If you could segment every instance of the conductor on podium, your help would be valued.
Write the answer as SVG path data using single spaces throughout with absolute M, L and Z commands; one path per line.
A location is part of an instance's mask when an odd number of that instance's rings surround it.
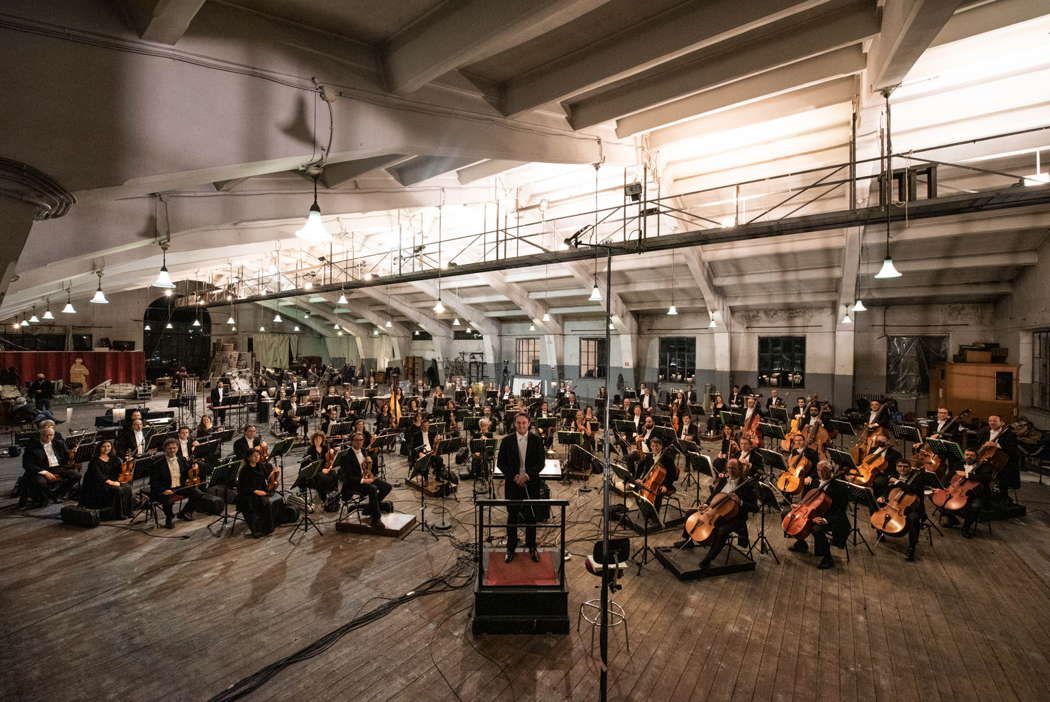
M 497 456 L 497 466 L 505 478 L 505 499 L 510 500 L 536 499 L 539 494 L 539 477 L 544 465 L 545 455 L 543 440 L 537 435 L 530 432 L 530 419 L 527 413 L 519 412 L 514 421 L 515 431 L 502 439 Z M 505 563 L 513 560 L 518 542 L 517 524 L 526 524 L 526 545 L 534 562 L 539 562 L 536 539 L 535 513 L 532 507 L 527 505 L 508 505 L 507 548 Z

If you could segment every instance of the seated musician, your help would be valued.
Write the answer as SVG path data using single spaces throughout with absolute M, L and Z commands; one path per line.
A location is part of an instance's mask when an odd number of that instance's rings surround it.
M 885 428 L 889 428 L 890 424 L 888 412 L 884 411 L 882 403 L 876 400 L 872 400 L 869 404 L 869 413 L 866 419 L 866 424 L 869 429 L 874 429 L 880 426 Z
M 643 432 L 646 421 L 642 408 L 640 404 L 635 404 L 632 410 L 631 423 L 632 421 L 633 428 L 632 432 L 628 439 L 633 441 L 634 435 L 640 432 Z
M 729 407 L 735 410 L 743 408 L 744 404 L 744 394 L 741 393 L 739 386 L 733 384 L 728 400 Z
M 429 425 L 428 418 L 419 414 L 419 424 L 405 437 L 410 446 L 409 457 L 409 463 L 412 467 L 411 474 L 420 476 L 422 484 L 429 480 L 430 473 L 433 468 L 435 476 L 440 475 L 442 466 L 440 458 L 435 452 L 441 437 Z
M 766 401 L 766 409 L 768 410 L 774 407 L 778 407 L 782 408 L 785 406 L 783 398 L 780 397 L 778 389 L 774 387 L 770 389 L 770 395 Z
M 807 402 L 805 397 L 801 396 L 796 399 L 796 405 L 792 408 L 791 417 L 794 418 L 798 416 L 805 416 L 807 413 L 806 406 L 807 408 Z
M 944 525 L 950 528 L 958 527 L 959 523 L 957 514 L 963 517 L 963 521 L 961 533 L 964 538 L 973 538 L 976 532 L 975 528 L 982 509 L 987 505 L 991 497 L 991 485 L 995 478 L 995 470 L 991 464 L 979 461 L 977 452 L 972 449 L 967 449 L 964 455 L 964 462 L 962 468 L 955 472 L 970 480 L 975 481 L 978 485 L 970 493 L 966 506 L 957 512 L 944 511 L 946 516 Z
M 959 429 L 957 424 L 952 424 L 952 416 L 949 409 L 943 407 L 937 409 L 937 418 L 927 423 L 928 438 L 938 439 L 956 442 L 959 436 Z
M 392 417 L 389 405 L 384 403 L 378 410 L 374 424 L 375 431 L 378 433 L 394 428 L 392 424 Z
M 196 430 L 196 438 L 200 440 L 211 435 L 215 430 L 211 416 L 207 415 L 202 415 Z
M 590 421 L 586 418 L 586 414 L 581 410 L 576 410 L 575 419 L 571 431 L 577 432 L 581 434 L 582 442 L 582 446 L 586 451 L 594 452 L 594 433 L 591 429 Z
M 631 444 L 626 460 L 629 469 L 634 476 L 639 476 L 640 463 L 650 452 L 649 442 L 653 437 L 652 433 L 655 426 L 653 417 L 649 414 L 645 419 L 641 429 L 635 436 Z M 641 440 L 640 445 L 637 440 L 640 438 Z
M 161 504 L 165 517 L 164 529 L 173 529 L 173 506 L 176 492 L 184 497 L 184 505 L 177 516 L 186 521 L 193 521 L 193 506 L 203 495 L 195 486 L 186 486 L 192 464 L 178 455 L 178 443 L 176 439 L 168 439 L 163 446 L 163 460 L 153 462 L 149 478 L 151 499 Z
M 484 476 L 487 472 L 485 469 L 489 456 L 482 453 L 482 452 L 471 450 L 471 460 L 470 473 L 473 477 L 478 478 Z M 491 422 L 483 417 L 479 422 L 479 431 L 473 435 L 472 440 L 489 439 L 495 438 L 491 429 Z
M 336 489 L 338 485 L 337 467 L 325 468 L 329 448 L 325 436 L 322 432 L 316 431 L 310 436 L 310 443 L 300 464 L 300 475 L 292 486 L 293 489 L 303 487 L 301 471 L 307 466 L 317 461 L 322 461 L 322 467 L 313 478 L 305 482 L 305 487 L 314 489 L 322 502 L 326 502 L 330 492 Z
M 121 484 L 118 479 L 121 471 L 121 462 L 114 454 L 112 441 L 107 439 L 98 442 L 96 455 L 91 459 L 85 472 L 80 493 L 80 506 L 92 509 L 110 509 L 110 519 L 117 520 L 130 517 L 132 512 L 132 489 L 130 484 Z
M 177 431 L 178 455 L 187 461 L 191 460 L 193 448 L 200 444 L 198 441 L 190 439 L 190 430 L 188 426 L 180 426 Z
M 815 555 L 821 558 L 817 568 L 828 569 L 835 565 L 830 549 L 830 543 L 839 548 L 844 547 L 850 530 L 850 526 L 847 514 L 849 495 L 848 489 L 841 481 L 833 480 L 834 473 L 832 465 L 829 461 L 820 461 L 817 465 L 817 473 L 819 480 L 816 487 L 824 489 L 831 501 L 831 505 L 825 515 L 813 518 L 814 527 L 811 532 L 813 536 Z M 808 552 L 808 546 L 805 539 L 799 539 L 788 549 L 795 552 L 804 553 Z M 827 533 L 830 529 L 833 538 L 829 541 Z
M 372 527 L 382 527 L 381 516 L 381 503 L 393 488 L 389 483 L 374 476 L 372 459 L 364 449 L 364 436 L 360 433 L 353 433 L 351 440 L 351 448 L 343 452 L 339 473 L 343 482 L 342 493 L 344 498 L 354 494 L 365 495 L 369 503 L 367 514 L 370 518 Z
M 31 499 L 35 502 L 34 507 L 44 506 L 52 495 L 57 498 L 65 496 L 81 480 L 80 472 L 74 467 L 66 466 L 68 453 L 64 441 L 55 438 L 55 429 L 49 425 L 40 429 L 38 436 L 25 450 L 22 462 L 24 473 L 23 483 L 27 498 Z
M 560 407 L 562 409 L 578 409 L 579 405 L 575 393 L 570 390 L 566 394 L 564 399 Z
M 340 423 L 339 410 L 337 406 L 330 406 L 327 411 L 321 422 L 321 430 L 325 435 L 330 435 L 330 429 L 332 425 Z
M 788 464 L 793 457 L 800 456 L 806 458 L 807 464 L 801 475 L 803 487 L 803 492 L 817 480 L 817 472 L 816 467 L 819 461 L 819 458 L 815 450 L 806 447 L 805 438 L 799 434 L 792 437 L 791 448 L 785 458 L 785 463 Z
M 884 468 L 872 478 L 870 485 L 876 499 L 887 497 L 890 489 L 890 480 L 898 477 L 897 466 L 901 459 L 901 454 L 891 444 L 892 440 L 884 435 L 878 435 L 872 445 L 872 449 L 865 458 L 865 462 L 875 457 L 884 456 L 885 460 Z
M 308 418 L 297 416 L 298 412 L 298 405 L 295 401 L 294 396 L 290 398 L 286 397 L 282 391 L 277 401 L 275 407 L 275 412 L 279 410 L 279 424 L 282 431 L 289 435 L 297 435 L 301 428 L 305 439 L 308 431 Z
M 699 511 L 704 512 L 709 508 L 712 498 L 721 493 L 735 494 L 740 499 L 740 506 L 736 516 L 719 524 L 714 530 L 708 542 L 708 550 L 699 565 L 701 571 L 708 570 L 716 557 L 721 553 L 731 534 L 737 534 L 737 544 L 745 549 L 750 543 L 747 522 L 750 514 L 759 511 L 758 497 L 753 482 L 748 482 L 747 466 L 732 458 L 726 462 L 725 472 L 719 474 L 707 501 L 699 506 Z M 684 540 L 676 545 L 690 547 L 695 545 L 687 534 Z
M 364 450 L 369 453 L 377 452 L 377 447 L 375 446 L 376 436 L 367 431 L 366 427 L 366 423 L 364 419 L 359 419 L 354 422 L 351 434 L 360 433 L 364 439 Z
M 698 428 L 692 421 L 692 415 L 688 413 L 682 415 L 680 429 L 678 433 L 678 439 L 690 441 L 695 443 L 698 439 Z
M 1011 488 L 1015 490 L 1020 488 L 1020 456 L 1016 435 L 999 415 L 990 415 L 987 419 L 988 426 L 978 434 L 978 447 L 983 448 L 993 446 L 1004 452 L 1008 458 L 1008 462 L 996 475 L 994 482 L 996 489 L 993 495 L 998 502 L 1008 503 L 1012 501 L 1008 492 Z
M 244 429 L 242 437 L 238 438 L 233 445 L 233 452 L 236 457 L 243 461 L 247 456 L 250 450 L 254 448 L 259 448 L 266 445 L 257 434 L 257 426 L 248 424 Z
M 725 402 L 720 394 L 716 394 L 713 401 L 710 415 L 707 422 L 707 428 L 709 433 L 719 432 L 722 428 L 721 412 L 730 410 L 730 408 Z
M 536 433 L 543 439 L 545 449 L 549 450 L 553 443 L 554 436 L 556 432 L 550 428 L 546 428 L 536 427 Z M 549 403 L 545 400 L 533 409 L 533 418 L 547 418 L 555 415 L 550 412 Z
M 149 436 L 149 432 L 143 428 L 143 422 L 140 417 L 134 419 L 129 427 L 120 431 L 117 437 L 116 445 L 118 455 L 123 458 L 129 455 L 137 456 L 141 456 L 145 454 Z
M 764 472 L 764 461 L 761 455 L 756 449 L 751 439 L 746 436 L 742 436 L 739 442 L 740 450 L 739 461 L 749 467 L 749 472 L 755 474 L 760 474 Z
M 630 417 L 632 414 L 632 403 L 631 399 L 624 397 L 621 402 L 620 408 L 623 412 L 625 417 Z
M 653 436 L 651 440 L 651 453 L 646 455 L 638 464 L 638 481 L 644 481 L 657 461 L 665 469 L 665 478 L 657 495 L 654 505 L 658 511 L 661 508 L 664 498 L 676 492 L 675 483 L 679 477 L 674 454 L 667 450 L 660 436 Z
M 641 383 L 639 388 L 638 397 L 637 395 L 638 402 L 644 412 L 648 413 L 654 408 L 656 401 L 651 390 L 647 387 L 646 383 Z
M 923 523 L 926 519 L 925 500 L 925 489 L 940 487 L 939 482 L 934 474 L 920 468 L 915 468 L 908 460 L 900 460 L 897 464 L 898 477 L 890 480 L 890 489 L 901 489 L 904 494 L 914 496 L 914 501 L 906 513 L 906 530 L 908 542 L 906 554 L 906 561 L 914 561 Z M 889 498 L 877 498 L 880 508 L 886 504 Z
M 274 530 L 283 501 L 280 495 L 271 491 L 269 487 L 271 476 L 279 470 L 268 462 L 262 460 L 259 448 L 253 447 L 247 453 L 238 474 L 238 507 L 243 514 L 253 536 L 262 536 L 270 533 Z

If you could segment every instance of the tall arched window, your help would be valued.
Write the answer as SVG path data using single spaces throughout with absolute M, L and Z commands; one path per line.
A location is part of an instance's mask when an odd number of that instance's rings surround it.
M 147 375 L 150 381 L 162 376 L 169 376 L 181 366 L 185 366 L 187 372 L 203 377 L 207 374 L 210 358 L 211 324 L 210 315 L 206 309 L 190 307 L 175 307 L 176 297 L 159 297 L 144 312 L 144 324 L 151 328 L 143 333 Z

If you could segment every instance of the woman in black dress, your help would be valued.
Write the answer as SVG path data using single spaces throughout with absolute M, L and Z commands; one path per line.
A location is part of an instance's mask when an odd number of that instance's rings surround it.
M 97 454 L 90 460 L 83 479 L 81 492 L 80 505 L 92 509 L 111 509 L 109 518 L 115 520 L 130 517 L 132 509 L 132 489 L 130 485 L 122 484 L 118 480 L 122 464 L 113 454 L 113 443 L 107 439 L 99 442 Z

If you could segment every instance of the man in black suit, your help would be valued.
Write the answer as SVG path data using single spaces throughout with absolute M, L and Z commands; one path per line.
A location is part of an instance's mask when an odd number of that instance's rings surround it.
M 864 460 L 881 455 L 885 458 L 884 468 L 871 480 L 870 486 L 876 499 L 887 497 L 890 489 L 890 480 L 899 477 L 897 466 L 903 456 L 892 444 L 892 440 L 885 436 L 878 436 Z M 872 505 L 872 511 L 874 511 L 874 505 Z
M 847 511 L 849 496 L 848 488 L 840 481 L 833 479 L 834 475 L 832 464 L 827 461 L 821 461 L 817 466 L 818 482 L 817 487 L 826 491 L 831 501 L 831 507 L 823 516 L 814 518 L 812 532 L 814 543 L 814 554 L 822 558 L 817 568 L 828 569 L 833 567 L 834 561 L 830 551 L 830 543 L 842 549 L 845 545 L 850 529 Z M 799 539 L 788 549 L 795 552 L 804 553 L 808 552 L 808 546 L 805 539 Z M 833 536 L 829 544 L 827 533 L 830 529 Z
M 1008 489 L 1020 489 L 1020 469 L 1021 459 L 1016 436 L 999 415 L 989 415 L 987 420 L 988 426 L 980 431 L 977 442 L 979 449 L 989 445 L 994 445 L 1007 455 L 1008 459 L 1006 464 L 996 475 L 994 482 L 997 487 L 997 494 L 994 498 L 1000 502 L 1011 502 Z
M 257 435 L 257 427 L 254 425 L 247 425 L 244 429 L 243 436 L 235 441 L 233 447 L 233 452 L 236 457 L 241 460 L 245 459 L 250 449 L 259 447 L 265 444 Z
M 981 512 L 987 504 L 991 496 L 991 491 L 990 487 L 996 476 L 994 467 L 986 462 L 979 462 L 976 451 L 972 449 L 967 449 L 964 455 L 964 463 L 959 471 L 965 478 L 976 482 L 977 486 L 970 493 L 966 506 L 957 512 L 946 512 L 945 526 L 954 528 L 958 526 L 957 514 L 963 517 L 963 521 L 961 534 L 965 538 L 973 538 L 976 531 L 975 527 Z
M 150 434 L 148 430 L 144 428 L 141 417 L 136 417 L 132 421 L 130 426 L 121 430 L 118 434 L 116 442 L 116 454 L 122 460 L 128 455 L 139 456 L 144 455 L 149 441 Z
M 354 494 L 358 494 L 366 496 L 369 502 L 368 513 L 373 528 L 382 528 L 381 513 L 381 503 L 390 492 L 392 488 L 390 484 L 376 477 L 364 477 L 364 468 L 367 461 L 370 465 L 371 459 L 366 453 L 364 447 L 364 437 L 360 432 L 352 435 L 350 450 L 343 452 L 339 474 L 343 482 L 342 493 L 344 497 Z
M 540 475 L 544 465 L 545 453 L 542 439 L 530 431 L 530 421 L 527 413 L 521 412 L 516 415 L 514 422 L 514 432 L 502 439 L 497 456 L 497 466 L 504 475 L 505 483 L 505 499 L 510 500 L 538 499 Z M 527 505 L 508 506 L 507 549 L 505 560 L 508 564 L 513 560 L 518 540 L 517 524 L 526 524 L 526 545 L 534 562 L 539 562 L 536 539 L 535 514 L 532 507 Z
M 708 551 L 698 565 L 701 571 L 708 570 L 714 560 L 721 552 L 728 541 L 730 534 L 737 534 L 739 546 L 746 548 L 749 544 L 749 536 L 747 521 L 750 514 L 759 511 L 758 496 L 753 482 L 749 482 L 748 467 L 732 457 L 726 463 L 724 474 L 720 474 L 712 488 L 711 494 L 707 501 L 698 507 L 701 513 L 707 510 L 712 500 L 721 493 L 735 494 L 740 499 L 740 507 L 736 516 L 719 524 L 714 530 L 708 541 Z M 684 542 L 678 542 L 687 546 L 694 545 L 691 538 L 687 535 Z
M 728 400 L 728 404 L 731 409 L 739 409 L 743 407 L 744 403 L 744 396 L 741 394 L 739 386 L 733 385 Z
M 738 458 L 739 461 L 750 466 L 750 472 L 760 474 L 764 472 L 764 461 L 761 455 L 748 437 L 741 437 L 739 444 L 741 452 Z
M 46 375 L 42 372 L 38 372 L 35 380 L 29 384 L 27 393 L 28 397 L 34 401 L 34 405 L 37 410 L 46 410 L 50 411 L 51 407 L 50 402 L 53 395 L 53 386 L 51 382 L 46 379 Z
M 209 397 L 208 406 L 211 408 L 217 422 L 221 425 L 225 425 L 226 409 L 215 409 L 227 404 L 229 392 L 229 387 L 224 379 L 219 379 L 211 390 Z
M 161 504 L 165 515 L 165 528 L 169 529 L 173 528 L 173 505 L 176 491 L 185 498 L 185 503 L 178 516 L 185 521 L 193 521 L 193 504 L 201 499 L 202 493 L 195 487 L 185 487 L 191 464 L 179 455 L 179 445 L 177 440 L 172 438 L 165 441 L 163 459 L 153 462 L 149 478 L 151 499 Z
M 777 407 L 783 408 L 785 405 L 783 398 L 779 397 L 779 392 L 777 388 L 772 388 L 770 391 L 770 395 L 766 401 L 766 409 L 769 410 L 770 408 Z
M 37 506 L 43 506 L 51 495 L 58 497 L 65 496 L 79 481 L 81 476 L 79 470 L 61 466 L 67 460 L 67 449 L 64 441 L 55 437 L 55 431 L 52 426 L 46 425 L 41 428 L 37 439 L 24 450 L 22 465 L 25 475 L 23 480 L 24 488 L 24 498 L 34 500 Z
M 687 389 L 684 395 L 684 398 L 688 406 L 693 406 L 698 404 L 698 399 L 697 394 L 692 383 L 687 384 Z

